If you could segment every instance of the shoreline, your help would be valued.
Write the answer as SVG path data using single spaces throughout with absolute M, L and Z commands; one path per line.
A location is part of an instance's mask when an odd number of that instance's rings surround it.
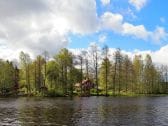
M 107 96 L 103 94 L 104 95 L 100 94 L 102 95 L 93 95 L 95 94 L 88 96 L 84 96 L 76 95 L 70 96 L 66 95 L 68 96 L 63 95 L 61 96 L 62 95 L 58 96 L 44 96 L 40 95 L 42 96 L 37 95 L 39 96 L 34 95 L 26 96 L 28 95 L 23 95 L 9 96 L 4 96 L 0 95 L 0 98 L 15 98 L 24 97 L 28 97 L 28 98 L 32 97 L 37 98 L 35 97 L 39 98 L 37 97 L 44 98 L 59 98 L 63 97 L 61 98 L 76 97 L 155 97 L 168 96 L 168 94 L 131 94 L 133 95 L 127 94 L 129 95 L 121 94 L 111 95 L 107 95 Z

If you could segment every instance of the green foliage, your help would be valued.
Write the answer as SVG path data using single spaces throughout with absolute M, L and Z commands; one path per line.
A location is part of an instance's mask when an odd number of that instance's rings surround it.
M 64 94 L 60 89 L 59 91 L 54 89 L 50 89 L 47 93 L 47 96 L 52 97 L 64 96 Z
M 13 93 L 15 92 L 15 88 L 17 90 L 17 88 L 18 87 L 14 88 L 16 87 L 14 86 L 19 86 L 14 84 L 18 84 L 17 82 L 18 80 L 14 77 L 16 77 L 15 73 L 16 74 L 15 68 L 11 62 L 7 61 L 6 62 L 1 60 L 0 61 L 0 95 L 4 95 Z
M 47 60 L 46 56 L 39 55 L 32 61 L 28 53 L 20 52 L 20 62 L 19 69 L 13 66 L 11 62 L 0 60 L 0 94 L 15 92 L 19 87 L 19 91 L 27 95 L 44 96 L 71 96 L 75 93 L 82 94 L 82 88 L 81 84 L 85 76 L 94 83 L 94 88 L 88 91 L 88 94 L 95 95 L 121 95 L 126 96 L 124 95 L 148 94 L 153 94 L 168 93 L 168 70 L 167 66 L 160 67 L 156 67 L 152 60 L 151 55 L 146 55 L 145 59 L 140 55 L 136 55 L 132 60 L 126 55 L 122 54 L 120 49 L 117 49 L 112 58 L 109 55 L 109 51 L 107 46 L 105 46 L 102 51 L 101 55 L 98 52 L 97 47 L 92 48 L 91 57 L 82 57 L 83 55 L 78 56 L 79 63 L 77 65 L 73 54 L 67 49 L 62 49 L 55 55 L 53 59 Z M 74 87 L 76 83 L 78 83 L 78 87 Z M 77 91 L 75 88 L 79 88 L 78 93 Z M 99 58 L 102 56 L 102 59 Z
M 103 59 L 103 60 L 100 67 L 99 73 L 100 87 L 98 88 L 105 90 L 106 86 L 106 80 L 108 85 L 111 83 L 112 83 L 112 81 L 110 73 L 111 68 L 111 64 L 108 58 L 107 59 Z M 107 81 L 106 79 L 107 76 Z

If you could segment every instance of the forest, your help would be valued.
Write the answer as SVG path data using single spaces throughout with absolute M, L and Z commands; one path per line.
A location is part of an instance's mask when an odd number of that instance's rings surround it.
M 62 49 L 56 54 L 52 57 L 50 57 L 48 52 L 44 51 L 41 55 L 39 55 L 34 59 L 31 58 L 29 54 L 24 52 L 20 52 L 19 61 L 18 66 L 12 62 L 1 59 L 0 62 L 0 95 L 3 96 L 77 96 L 88 96 L 93 95 L 100 96 L 104 95 L 105 96 L 128 95 L 155 94 L 168 94 L 168 66 L 156 64 L 152 62 L 152 57 L 148 54 L 144 58 L 140 55 L 135 55 L 132 60 L 128 55 L 122 53 L 121 49 L 116 49 L 116 51 L 111 55 L 108 46 L 105 46 L 101 49 L 95 45 L 91 46 L 89 51 L 83 51 L 79 54 L 74 54 L 69 50 L 65 48 Z

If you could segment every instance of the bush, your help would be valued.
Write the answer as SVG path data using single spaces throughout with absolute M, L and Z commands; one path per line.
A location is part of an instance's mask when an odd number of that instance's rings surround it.
M 47 92 L 47 96 L 52 97 L 60 97 L 64 96 L 63 92 L 62 91 L 58 91 L 53 89 L 51 89 Z

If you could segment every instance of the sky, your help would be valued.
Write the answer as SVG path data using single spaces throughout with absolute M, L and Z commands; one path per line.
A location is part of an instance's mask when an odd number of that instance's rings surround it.
M 100 48 L 107 44 L 112 51 L 115 48 L 120 48 L 127 54 L 131 56 L 138 54 L 144 55 L 148 53 L 152 56 L 154 62 L 168 65 L 168 61 L 166 61 L 168 54 L 168 8 L 167 10 L 168 0 L 159 1 L 161 0 L 0 0 L 0 58 L 12 60 L 19 58 L 19 52 L 22 51 L 29 53 L 32 57 L 40 54 L 44 51 L 48 51 L 52 55 L 58 52 L 62 48 L 66 47 L 72 50 L 87 49 L 90 44 L 96 43 Z

